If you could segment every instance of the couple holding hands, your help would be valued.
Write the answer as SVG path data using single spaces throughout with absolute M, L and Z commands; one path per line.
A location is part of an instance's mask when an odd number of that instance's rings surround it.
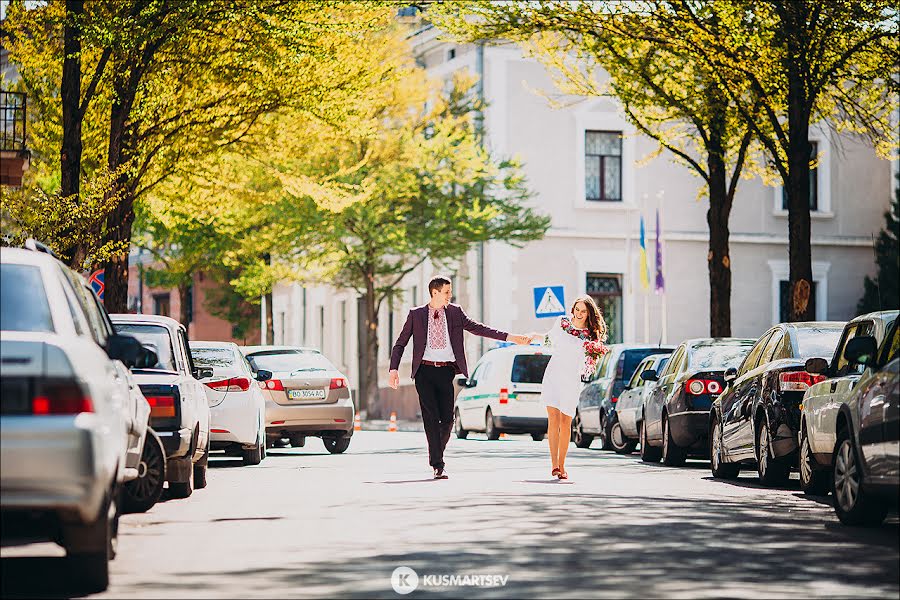
M 607 327 L 593 299 L 586 295 L 576 298 L 568 316 L 558 318 L 551 329 L 544 334 L 511 334 L 491 328 L 470 319 L 459 305 L 451 304 L 452 286 L 448 277 L 436 276 L 429 281 L 429 304 L 411 309 L 391 353 L 389 384 L 395 390 L 399 385 L 398 367 L 409 338 L 413 338 L 412 374 L 418 395 L 429 451 L 429 461 L 436 479 L 448 479 L 443 454 L 453 429 L 454 399 L 453 378 L 459 373 L 468 376 L 463 340 L 463 330 L 483 337 L 525 345 L 537 338 L 543 338 L 544 344 L 552 347 L 552 355 L 543 377 L 541 401 L 546 407 L 548 415 L 548 436 L 553 477 L 568 479 L 565 463 L 570 437 L 571 423 L 580 394 L 582 378 L 594 372 L 597 358 L 604 353 Z

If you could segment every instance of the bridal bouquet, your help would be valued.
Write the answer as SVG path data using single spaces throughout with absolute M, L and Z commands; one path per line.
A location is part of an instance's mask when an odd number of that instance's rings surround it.
M 587 381 L 592 377 L 596 371 L 598 362 L 601 356 L 609 352 L 609 348 L 600 341 L 592 340 L 586 340 L 583 344 L 585 355 L 585 364 L 582 373 L 582 380 Z

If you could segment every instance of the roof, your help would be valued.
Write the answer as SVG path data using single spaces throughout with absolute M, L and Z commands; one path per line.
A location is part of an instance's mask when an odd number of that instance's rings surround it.
M 851 320 L 850 322 L 857 322 L 867 320 L 877 320 L 886 321 L 896 319 L 900 315 L 900 311 L 896 310 L 889 310 L 887 311 L 876 311 L 860 315 Z
M 843 329 L 847 322 L 837 321 L 813 321 L 811 322 L 790 322 L 777 324 L 780 326 L 791 327 L 797 329 L 822 328 L 829 329 L 827 328 Z
M 723 337 L 716 337 L 714 338 L 695 338 L 686 340 L 682 343 L 690 346 L 694 346 L 703 344 L 706 345 L 710 345 L 734 343 L 739 343 L 754 344 L 759 338 L 745 338 Z
M 111 320 L 115 323 L 146 323 L 162 325 L 167 327 L 174 328 L 184 327 L 178 321 L 170 317 L 159 315 L 121 313 L 109 314 Z
M 197 346 L 221 348 L 234 348 L 238 346 L 234 342 L 222 341 L 210 341 L 190 340 L 188 344 L 192 347 Z
M 59 263 L 59 261 L 51 255 L 46 253 L 22 248 L 3 246 L 0 252 L 0 260 L 4 263 L 39 265 L 49 261 Z

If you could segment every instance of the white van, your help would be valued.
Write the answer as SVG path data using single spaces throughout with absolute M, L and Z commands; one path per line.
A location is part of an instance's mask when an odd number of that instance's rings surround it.
M 542 441 L 547 431 L 548 423 L 546 409 L 540 401 L 543 376 L 551 355 L 549 349 L 536 345 L 526 346 L 504 345 L 486 353 L 475 366 L 469 379 L 459 375 L 456 380 L 460 387 L 456 400 L 454 429 L 458 438 L 465 439 L 470 431 L 485 432 L 489 440 L 498 440 L 501 433 L 519 433 L 530 434 L 535 441 Z

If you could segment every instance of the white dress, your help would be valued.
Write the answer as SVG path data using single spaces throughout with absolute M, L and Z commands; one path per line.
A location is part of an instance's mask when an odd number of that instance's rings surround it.
M 583 384 L 581 380 L 581 375 L 585 365 L 584 341 L 562 329 L 562 321 L 563 317 L 559 317 L 552 328 L 545 336 L 545 346 L 548 338 L 552 353 L 543 377 L 541 400 L 544 405 L 554 407 L 567 416 L 574 416 Z

